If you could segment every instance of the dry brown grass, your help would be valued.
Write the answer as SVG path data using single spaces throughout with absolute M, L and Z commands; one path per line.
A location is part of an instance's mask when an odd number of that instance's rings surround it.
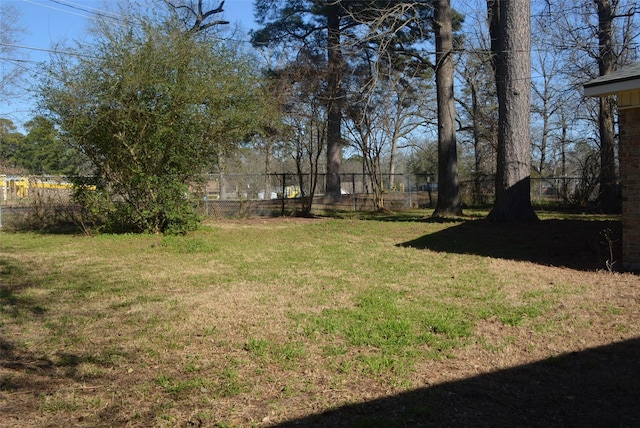
M 269 426 L 296 420 L 305 425 L 378 426 L 410 426 L 437 425 L 455 413 L 462 424 L 475 425 L 439 388 L 532 364 L 640 338 L 640 280 L 636 275 L 608 272 L 594 262 L 590 270 L 565 241 L 554 266 L 544 265 L 546 245 L 557 247 L 557 233 L 571 233 L 564 227 L 525 231 L 501 238 L 535 242 L 530 257 L 517 242 L 513 258 L 501 257 L 486 239 L 501 230 L 478 225 L 467 246 L 460 242 L 470 224 L 398 221 L 262 219 L 253 221 L 217 223 L 187 237 L 130 236 L 83 237 L 0 233 L 0 426 Z M 601 257 L 597 232 L 604 225 L 579 223 L 577 243 L 583 256 L 583 240 L 593 240 L 592 261 Z M 390 320 L 410 330 L 424 328 L 431 339 L 403 335 L 402 329 L 379 331 Z M 511 421 L 497 416 L 492 420 L 476 419 L 477 425 L 506 426 Z M 477 395 L 485 409 L 500 407 L 489 395 Z M 429 403 L 414 398 L 415 391 L 435 397 Z M 348 405 L 353 405 L 318 418 L 310 416 Z M 428 324 L 426 313 L 443 323 Z M 547 425 L 559 425 L 563 420 L 552 419 Z M 551 394 L 558 385 L 547 385 Z

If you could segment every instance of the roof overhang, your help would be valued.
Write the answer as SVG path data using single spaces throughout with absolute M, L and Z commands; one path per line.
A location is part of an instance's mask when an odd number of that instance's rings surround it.
M 640 62 L 628 65 L 614 72 L 594 79 L 584 85 L 584 95 L 592 97 L 601 97 L 618 94 L 623 92 L 640 90 Z
M 619 94 L 623 92 L 632 91 L 640 89 L 640 75 L 638 78 L 626 80 L 605 82 L 598 84 L 595 80 L 584 85 L 584 95 L 588 97 L 602 97 Z

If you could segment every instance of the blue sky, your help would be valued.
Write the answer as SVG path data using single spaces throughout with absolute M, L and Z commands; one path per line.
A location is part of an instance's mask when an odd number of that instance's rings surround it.
M 86 26 L 91 24 L 90 12 L 105 12 L 105 0 L 0 0 L 0 2 L 14 4 L 21 13 L 23 26 L 28 30 L 23 39 L 25 46 L 46 49 L 50 48 L 53 44 L 68 41 L 81 36 Z M 238 24 L 246 28 L 250 27 L 253 22 L 252 0 L 226 0 L 223 17 L 233 24 Z M 216 5 L 220 2 L 215 0 L 210 3 Z
M 82 40 L 86 28 L 92 23 L 91 12 L 100 12 L 105 10 L 105 4 L 110 0 L 0 0 L 2 4 L 13 4 L 19 11 L 21 16 L 20 25 L 25 28 L 25 33 L 21 35 L 18 44 L 20 48 L 16 50 L 15 55 L 21 59 L 28 60 L 25 64 L 34 65 L 39 62 L 47 61 L 49 57 L 48 50 L 57 45 L 63 45 L 75 40 Z M 31 118 L 32 104 L 25 94 L 9 100 L 0 98 L 0 117 L 5 117 L 20 125 Z M 224 8 L 224 19 L 245 29 L 251 28 L 253 21 L 252 0 L 226 0 Z M 210 3 L 216 6 L 220 3 L 216 0 Z
M 26 29 L 18 43 L 21 47 L 11 56 L 28 61 L 23 64 L 35 66 L 38 62 L 48 61 L 49 56 L 48 50 L 58 45 L 62 46 L 76 40 L 82 40 L 85 30 L 92 23 L 91 12 L 104 12 L 108 7 L 110 2 L 123 1 L 127 0 L 0 0 L 0 5 L 13 4 L 21 13 L 21 25 Z M 20 126 L 33 117 L 33 103 L 29 98 L 27 90 L 23 90 L 20 95 L 11 99 L 0 99 L 0 118 L 7 118 Z M 223 17 L 242 30 L 249 30 L 253 25 L 253 0 L 225 0 Z M 455 0 L 456 6 L 469 13 L 466 22 L 472 22 L 479 17 L 486 17 L 485 5 L 482 0 Z M 208 0 L 208 4 L 217 6 L 220 0 Z M 0 73 L 3 64 L 0 58 Z M 155 2 L 160 0 L 147 0 Z

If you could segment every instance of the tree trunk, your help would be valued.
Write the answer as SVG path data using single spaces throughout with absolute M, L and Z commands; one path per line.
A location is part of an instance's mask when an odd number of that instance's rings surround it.
M 394 130 L 391 141 L 391 147 L 389 161 L 389 188 L 392 192 L 396 187 L 395 181 L 396 165 L 396 159 L 398 147 L 398 133 Z
M 341 197 L 341 184 L 340 175 L 342 152 L 341 124 L 342 118 L 342 90 L 343 61 L 340 43 L 340 12 L 339 5 L 327 6 L 328 39 L 327 48 L 328 70 L 328 111 L 327 134 L 327 158 L 326 181 L 325 202 L 338 202 Z
M 457 153 L 455 121 L 454 76 L 453 51 L 453 36 L 450 0 L 437 0 L 435 4 L 434 17 L 434 24 L 436 43 L 436 82 L 438 121 L 438 195 L 437 204 L 433 216 L 454 216 L 462 214 L 457 168 Z
M 467 82 L 471 97 L 472 136 L 473 138 L 474 160 L 474 181 L 473 200 L 474 204 L 478 205 L 482 203 L 481 178 L 482 157 L 480 151 L 480 127 L 479 112 L 477 88 L 475 82 Z
M 566 117 L 564 111 L 561 115 L 561 168 L 562 186 L 561 193 L 564 203 L 568 203 L 567 175 L 567 169 L 566 150 L 567 142 L 568 126 Z
M 598 202 L 601 210 L 606 213 L 617 213 L 621 211 L 621 202 L 619 198 L 616 183 L 615 144 L 615 97 L 600 97 L 599 111 L 600 151 L 600 187 Z M 611 0 L 595 0 L 598 10 L 599 72 L 600 76 L 605 76 L 615 70 L 616 59 L 614 51 L 612 26 L 614 17 L 614 13 Z
M 550 131 L 550 123 L 549 104 L 548 91 L 547 87 L 550 82 L 545 82 L 545 87 L 543 99 L 543 105 L 541 114 L 543 121 L 543 127 L 541 140 L 540 147 L 540 157 L 538 171 L 541 176 L 543 176 L 546 162 L 546 155 L 548 142 L 548 138 Z
M 495 76 L 499 108 L 499 126 L 496 183 L 496 200 L 488 218 L 495 222 L 524 222 L 537 220 L 530 198 L 531 181 L 530 176 L 531 156 L 530 151 L 530 83 L 531 77 L 530 62 L 530 45 L 531 39 L 530 28 L 530 0 L 487 0 L 490 23 L 491 45 L 495 66 Z

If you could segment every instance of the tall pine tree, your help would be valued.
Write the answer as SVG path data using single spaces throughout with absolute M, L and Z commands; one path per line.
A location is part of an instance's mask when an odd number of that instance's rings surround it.
M 425 30 L 433 16 L 432 1 L 420 2 L 413 0 L 337 0 L 333 1 L 315 0 L 255 0 L 255 11 L 256 19 L 261 28 L 252 34 L 253 46 L 279 45 L 294 58 L 297 50 L 323 52 L 326 59 L 324 82 L 326 88 L 325 105 L 327 112 L 327 178 L 325 196 L 330 201 L 338 201 L 341 195 L 340 173 L 343 141 L 342 134 L 342 120 L 345 107 L 345 78 L 349 72 L 349 55 L 378 55 L 384 50 L 386 58 L 393 58 L 397 66 L 405 66 L 409 63 L 431 65 L 413 48 L 417 43 L 429 37 L 430 33 Z

